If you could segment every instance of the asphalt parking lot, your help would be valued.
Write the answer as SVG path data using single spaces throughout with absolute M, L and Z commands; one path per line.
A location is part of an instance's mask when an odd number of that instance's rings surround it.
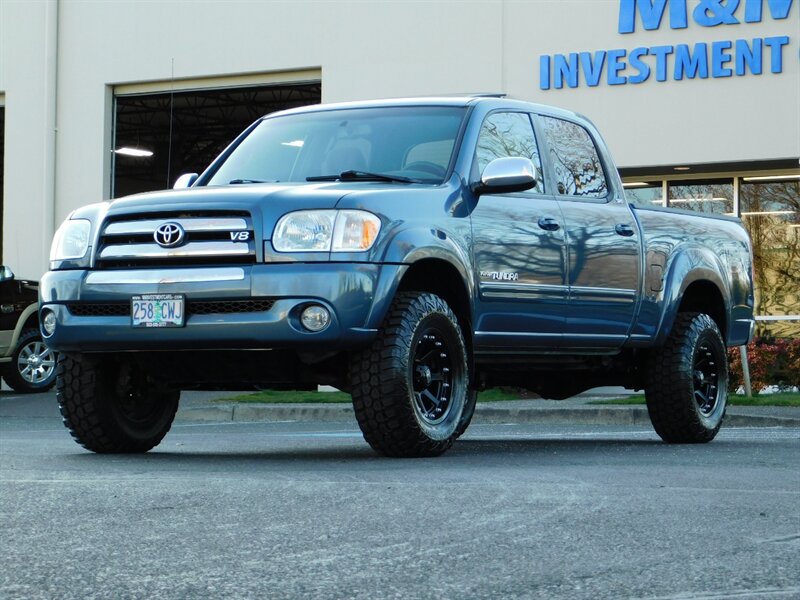
M 52 394 L 36 395 L 22 411 L 19 399 L 2 392 L 0 408 L 0 598 L 178 598 L 201 597 L 262 598 L 800 598 L 797 567 L 800 556 L 800 429 L 796 427 L 728 427 L 710 445 L 667 446 L 646 425 L 495 423 L 475 424 L 450 452 L 438 459 L 396 460 L 378 458 L 362 440 L 354 421 L 229 422 L 223 423 L 179 422 L 156 450 L 141 456 L 99 456 L 77 447 L 59 421 Z

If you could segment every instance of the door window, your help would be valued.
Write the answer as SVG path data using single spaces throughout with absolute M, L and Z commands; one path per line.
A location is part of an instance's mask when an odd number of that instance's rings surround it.
M 482 173 L 485 167 L 494 159 L 509 157 L 522 157 L 530 159 L 536 170 L 536 186 L 529 191 L 536 193 L 544 193 L 544 184 L 540 157 L 529 116 L 525 113 L 513 112 L 496 112 L 491 114 L 483 121 L 476 150 L 476 158 L 478 173 Z
M 586 197 L 603 198 L 607 196 L 607 184 L 598 153 L 590 135 L 583 127 L 572 122 L 550 117 L 543 117 L 544 130 L 549 145 L 551 158 L 555 174 L 558 193 L 562 195 Z

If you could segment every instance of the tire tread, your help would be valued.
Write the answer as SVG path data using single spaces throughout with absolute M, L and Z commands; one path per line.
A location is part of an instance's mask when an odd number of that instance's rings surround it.
M 430 457 L 440 455 L 450 448 L 459 434 L 458 429 L 448 438 L 441 440 L 430 439 L 417 425 L 413 407 L 408 400 L 411 393 L 407 379 L 397 372 L 397 366 L 410 352 L 415 324 L 427 315 L 433 313 L 440 313 L 446 316 L 458 333 L 462 348 L 466 348 L 457 319 L 445 301 L 433 294 L 421 292 L 401 292 L 396 297 L 385 319 L 378 336 L 371 346 L 353 356 L 350 367 L 351 392 L 355 414 L 365 439 L 375 451 L 383 455 L 393 457 Z M 466 359 L 463 372 L 468 375 Z
M 154 435 L 143 439 L 134 439 L 123 432 L 116 424 L 111 416 L 107 406 L 111 399 L 104 396 L 104 387 L 101 380 L 102 374 L 98 365 L 86 359 L 78 360 L 62 355 L 58 360 L 57 391 L 57 399 L 63 422 L 76 442 L 88 450 L 98 453 L 144 453 L 158 445 L 170 429 L 177 407 L 177 401 L 170 402 L 168 418 L 165 426 Z
M 705 313 L 679 313 L 665 344 L 651 354 L 648 365 L 645 393 L 648 412 L 655 431 L 667 443 L 705 443 L 714 439 L 722 424 L 722 419 L 712 428 L 707 427 L 702 421 L 694 403 L 692 379 L 691 379 L 694 344 L 704 331 L 711 330 L 722 340 L 715 322 Z

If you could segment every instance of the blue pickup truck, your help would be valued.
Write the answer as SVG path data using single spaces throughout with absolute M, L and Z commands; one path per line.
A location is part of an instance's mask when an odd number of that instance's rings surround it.
M 97 452 L 145 452 L 158 444 L 170 428 L 182 389 L 311 389 L 326 383 L 350 392 L 364 439 L 380 454 L 400 457 L 433 456 L 445 452 L 470 424 L 478 391 L 488 386 L 521 386 L 547 398 L 564 398 L 600 384 L 644 389 L 652 424 L 668 443 L 708 443 L 721 427 L 727 400 L 727 347 L 747 343 L 754 327 L 751 243 L 739 220 L 627 203 L 615 165 L 597 129 L 585 118 L 564 110 L 497 97 L 469 97 L 394 100 L 313 106 L 272 114 L 251 125 L 201 174 L 182 175 L 174 190 L 132 196 L 75 210 L 54 235 L 49 270 L 40 285 L 40 325 L 48 346 L 59 353 L 57 396 L 66 425 L 80 445 Z

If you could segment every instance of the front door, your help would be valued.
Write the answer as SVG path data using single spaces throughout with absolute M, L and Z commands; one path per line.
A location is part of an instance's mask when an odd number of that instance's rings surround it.
M 542 178 L 541 162 L 529 115 L 522 112 L 494 112 L 487 116 L 481 128 L 475 160 L 477 173 L 481 173 L 487 164 L 496 158 L 515 156 L 530 158 L 537 170 L 537 186 L 528 192 L 498 195 L 482 195 L 472 215 L 473 261 L 478 289 L 475 330 L 475 349 L 478 353 L 513 351 L 558 346 L 564 331 L 568 288 L 566 280 L 565 224 L 557 200 L 545 194 L 545 183 Z

